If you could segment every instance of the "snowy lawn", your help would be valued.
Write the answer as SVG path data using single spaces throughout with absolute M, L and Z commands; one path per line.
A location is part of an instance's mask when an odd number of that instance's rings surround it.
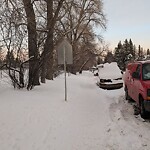
M 131 104 L 124 100 L 124 93 L 123 89 L 109 91 L 100 89 L 96 84 L 96 77 L 94 77 L 92 73 L 84 71 L 82 75 L 72 75 L 67 77 L 68 93 L 68 101 L 64 102 L 64 76 L 62 75 L 52 81 L 47 81 L 47 83 L 35 88 L 31 91 L 21 90 L 15 90 L 0 78 L 0 150 L 128 150 L 150 150 L 150 122 L 143 122 L 141 118 L 133 116 L 133 109 Z

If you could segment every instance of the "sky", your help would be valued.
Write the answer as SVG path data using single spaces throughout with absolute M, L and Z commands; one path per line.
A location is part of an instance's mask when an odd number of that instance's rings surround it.
M 140 45 L 145 49 L 146 49 L 150 48 L 150 0 L 103 0 L 103 10 L 107 20 L 107 27 L 106 31 L 102 33 L 103 36 L 105 41 L 109 44 L 109 48 L 113 50 L 117 45 L 119 41 L 123 41 L 121 42 L 123 43 L 125 39 L 129 39 L 131 38 L 133 42 L 136 46 Z

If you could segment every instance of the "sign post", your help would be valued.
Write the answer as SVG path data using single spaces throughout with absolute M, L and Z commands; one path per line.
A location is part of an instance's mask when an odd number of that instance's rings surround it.
M 71 44 L 64 38 L 61 43 L 60 43 L 56 49 L 57 50 L 58 58 L 58 64 L 63 64 L 64 66 L 65 81 L 65 101 L 67 101 L 67 83 L 66 72 L 67 72 L 66 70 L 67 64 L 73 64 L 73 61 L 72 48 Z
M 67 101 L 67 86 L 66 73 L 66 57 L 65 46 L 63 47 L 64 51 L 64 67 L 65 79 L 65 101 Z

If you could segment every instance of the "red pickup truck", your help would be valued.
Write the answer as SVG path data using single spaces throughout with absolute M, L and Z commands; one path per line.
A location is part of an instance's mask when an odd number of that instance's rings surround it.
M 130 99 L 135 100 L 139 108 L 140 112 L 142 118 L 147 118 L 148 116 L 148 112 L 150 112 L 150 61 L 138 61 L 136 62 L 127 64 L 126 71 L 124 75 L 125 95 L 126 99 Z

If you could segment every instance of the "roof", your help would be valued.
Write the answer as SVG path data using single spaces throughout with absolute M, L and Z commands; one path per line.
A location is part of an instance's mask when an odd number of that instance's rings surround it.
M 129 63 L 128 65 L 131 64 L 139 64 L 140 63 L 141 64 L 150 63 L 150 60 L 147 60 L 143 61 L 137 61 Z
M 150 63 L 150 60 L 146 60 L 144 61 L 138 61 L 139 63 L 144 64 L 146 63 Z

